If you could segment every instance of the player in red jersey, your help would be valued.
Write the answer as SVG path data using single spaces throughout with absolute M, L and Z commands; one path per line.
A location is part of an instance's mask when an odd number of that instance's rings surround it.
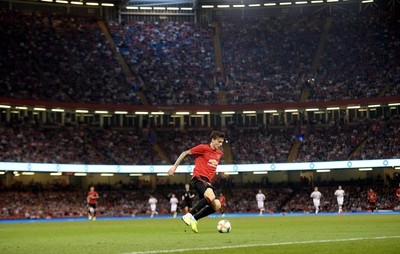
M 195 167 L 193 172 L 193 176 L 191 180 L 191 185 L 197 192 L 200 199 L 192 208 L 189 213 L 188 213 L 181 218 L 189 227 L 189 224 L 195 233 L 198 233 L 197 224 L 198 220 L 218 211 L 221 207 L 221 204 L 217 197 L 217 194 L 214 187 L 211 185 L 216 172 L 217 167 L 222 158 L 223 153 L 220 149 L 225 139 L 225 133 L 218 131 L 213 131 L 210 136 L 211 141 L 210 144 L 200 144 L 188 150 L 181 153 L 173 166 L 169 169 L 168 173 L 171 177 L 186 156 L 191 155 L 195 155 Z
M 368 192 L 367 197 L 368 195 L 368 201 L 370 205 L 371 212 L 373 212 L 376 208 L 376 201 L 377 195 L 371 188 Z
M 397 195 L 399 202 L 399 206 L 400 204 L 400 185 L 399 183 L 399 188 L 397 188 L 396 193 L 396 197 Z
M 96 220 L 96 216 L 97 212 L 96 211 L 97 205 L 97 201 L 99 198 L 99 194 L 96 192 L 94 187 L 92 186 L 91 185 L 90 190 L 87 195 L 88 209 L 88 219 L 91 220 Z

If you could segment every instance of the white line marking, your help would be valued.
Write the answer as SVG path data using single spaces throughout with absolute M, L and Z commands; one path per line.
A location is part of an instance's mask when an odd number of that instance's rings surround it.
M 169 250 L 165 250 L 145 251 L 125 253 L 123 254 L 144 254 L 165 253 L 170 253 L 183 252 L 209 250 L 229 249 L 257 247 L 274 246 L 288 245 L 303 244 L 328 243 L 333 242 L 340 242 L 355 241 L 372 240 L 376 240 L 391 239 L 400 238 L 400 236 L 383 236 L 379 237 L 357 238 L 338 239 L 320 240 L 307 241 L 289 242 L 276 243 L 256 244 L 237 245 L 227 246 L 209 247 L 193 248 Z

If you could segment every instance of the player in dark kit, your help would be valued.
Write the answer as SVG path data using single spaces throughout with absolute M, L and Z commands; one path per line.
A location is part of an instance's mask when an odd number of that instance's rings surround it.
M 184 209 L 184 213 L 187 214 L 192 207 L 192 200 L 194 199 L 195 195 L 190 189 L 190 185 L 189 184 L 185 184 L 185 191 L 183 195 L 182 196 L 183 205 Z
M 96 212 L 97 206 L 97 201 L 99 198 L 99 194 L 96 192 L 94 187 L 92 186 L 91 185 L 90 190 L 87 195 L 88 211 L 88 219 L 91 220 L 96 220 L 97 210 Z
M 377 194 L 371 189 L 370 189 L 367 194 L 368 201 L 370 206 L 371 212 L 373 212 L 376 208 L 376 204 Z
M 188 213 L 181 218 L 189 227 L 189 224 L 195 233 L 198 233 L 197 224 L 199 219 L 203 218 L 217 211 L 221 208 L 221 204 L 216 193 L 215 188 L 211 185 L 218 165 L 222 158 L 223 153 L 220 149 L 223 144 L 225 137 L 224 133 L 217 131 L 213 131 L 210 136 L 211 140 L 210 144 L 201 144 L 181 153 L 173 166 L 169 169 L 168 174 L 172 176 L 181 162 L 187 155 L 195 155 L 195 166 L 192 179 L 191 180 L 191 185 L 197 192 L 200 199 Z

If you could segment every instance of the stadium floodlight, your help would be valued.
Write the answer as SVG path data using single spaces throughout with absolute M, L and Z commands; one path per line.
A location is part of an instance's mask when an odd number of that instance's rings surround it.
M 7 172 L 4 171 L 0 171 L 0 175 L 3 175 Z
M 34 107 L 33 110 L 36 111 L 46 111 L 46 108 L 38 107 Z
M 389 103 L 388 106 L 399 106 L 400 104 L 400 103 Z
M 235 114 L 235 112 L 233 111 L 222 111 L 221 114 L 226 115 Z
M 74 173 L 74 176 L 87 176 L 87 173 Z
M 276 3 L 264 3 L 264 6 L 276 6 Z
M 83 5 L 83 2 L 73 1 L 71 1 L 71 4 L 76 5 Z
M 268 174 L 268 171 L 254 171 L 253 174 Z
M 179 115 L 189 115 L 190 113 L 186 111 L 180 111 L 182 112 L 177 112 L 174 114 Z
M 321 0 L 315 0 L 310 2 L 313 4 L 323 3 L 323 1 Z
M 137 10 L 140 8 L 136 6 L 127 6 L 126 9 L 133 9 Z
M 228 8 L 231 6 L 229 5 L 217 5 L 217 8 Z
M 56 109 L 51 109 L 52 112 L 65 112 L 65 110 L 64 109 L 54 108 Z
M 68 4 L 68 1 L 62 0 L 56 0 L 56 3 L 67 4 Z
M 11 108 L 11 106 L 7 105 L 0 105 L 0 108 Z
M 133 173 L 129 174 L 129 176 L 143 176 L 143 174 L 139 173 Z
M 341 108 L 337 107 L 329 107 L 325 110 L 338 110 Z
M 107 7 L 112 7 L 115 5 L 112 3 L 103 3 L 100 5 Z
M 61 176 L 62 174 L 62 172 L 53 172 L 49 174 L 52 176 Z
M 208 111 L 199 111 L 197 112 L 196 113 L 196 114 L 201 115 L 210 115 L 210 112 Z
M 262 5 L 258 4 L 250 4 L 247 6 L 252 7 L 259 7 Z
M 202 5 L 201 7 L 205 9 L 208 8 L 214 8 L 214 5 Z
M 53 0 L 40 0 L 43 2 L 53 2 Z
M 16 106 L 15 109 L 23 110 L 27 110 L 28 108 L 24 106 Z
M 104 176 L 114 176 L 114 174 L 112 173 L 102 173 L 99 175 Z
M 373 105 L 368 105 L 368 108 L 372 108 L 381 107 L 381 105 L 379 104 L 375 104 Z
M 290 2 L 280 2 L 282 3 L 278 3 L 283 6 L 289 5 L 293 4 Z
M 318 108 L 310 108 L 306 109 L 306 111 L 317 111 L 320 109 Z
M 177 7 L 167 7 L 167 10 L 179 10 L 179 8 Z
M 98 110 L 94 112 L 96 113 L 94 114 L 108 114 L 108 111 Z
M 363 0 L 362 3 L 372 3 L 375 1 L 373 0 Z
M 194 9 L 190 7 L 181 7 L 180 10 L 184 10 L 191 11 Z
M 306 4 L 307 4 L 307 1 L 298 1 L 294 3 L 297 5 Z
M 22 172 L 22 175 L 33 175 L 36 173 L 32 172 Z
M 126 111 L 116 111 L 113 113 L 118 114 L 128 114 L 128 112 Z
M 283 111 L 288 112 L 298 112 L 298 109 L 286 109 Z
M 146 6 L 142 6 L 141 5 L 140 10 L 150 10 L 153 8 L 151 7 Z
M 254 114 L 257 112 L 254 110 L 246 110 L 248 111 L 244 111 L 241 113 L 246 114 Z
M 356 106 L 348 106 L 347 109 L 357 109 L 362 108 L 358 105 L 354 105 Z
M 339 2 L 339 0 L 326 0 L 327 3 L 334 2 Z
M 243 4 L 236 4 L 238 5 L 233 5 L 233 8 L 243 8 L 246 6 Z
M 135 114 L 138 115 L 148 115 L 149 113 L 150 112 L 142 111 L 136 111 Z
M 371 171 L 374 169 L 372 168 L 359 168 L 359 171 Z
M 86 2 L 86 5 L 93 6 L 98 6 L 99 4 L 100 3 L 92 2 Z
M 321 170 L 316 170 L 317 173 L 327 173 L 331 171 L 330 169 L 319 169 Z
M 78 109 L 74 111 L 77 113 L 87 113 L 90 111 L 86 110 L 80 110 Z
M 158 112 L 151 112 L 151 115 L 164 115 L 165 113 L 160 111 Z
M 277 113 L 277 110 L 265 110 L 262 112 L 267 113 Z
M 160 176 L 169 176 L 168 173 L 158 173 L 155 175 Z
M 240 173 L 238 172 L 224 172 L 225 175 L 237 175 Z
M 153 7 L 154 10 L 164 10 L 167 8 L 165 7 Z
M 394 167 L 394 169 L 399 170 L 400 170 L 400 167 Z

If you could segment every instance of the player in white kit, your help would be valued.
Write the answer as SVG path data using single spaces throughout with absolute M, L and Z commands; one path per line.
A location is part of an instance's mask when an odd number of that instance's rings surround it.
M 171 213 L 172 213 L 174 218 L 176 218 L 177 214 L 177 209 L 179 201 L 178 200 L 175 195 L 176 194 L 172 194 L 170 199 L 171 209 Z
M 150 195 L 149 201 L 148 202 L 150 205 L 151 214 L 151 218 L 155 217 L 153 216 L 159 213 L 156 210 L 156 205 L 158 201 L 157 200 L 154 196 L 155 195 Z
M 263 194 L 261 189 L 259 189 L 258 194 L 256 196 L 257 205 L 260 212 L 259 215 L 261 216 L 262 214 L 265 210 L 264 206 L 264 202 L 266 198 L 264 194 Z
M 320 209 L 319 210 L 320 205 L 320 201 L 322 194 L 318 191 L 318 187 L 315 187 L 313 192 L 312 192 L 310 196 L 313 200 L 313 202 L 315 209 L 315 215 L 317 215 Z
M 338 189 L 336 190 L 334 194 L 337 198 L 337 202 L 339 207 L 338 213 L 341 214 L 343 213 L 343 208 L 342 210 L 343 205 L 345 192 L 342 188 L 342 186 L 338 186 Z

